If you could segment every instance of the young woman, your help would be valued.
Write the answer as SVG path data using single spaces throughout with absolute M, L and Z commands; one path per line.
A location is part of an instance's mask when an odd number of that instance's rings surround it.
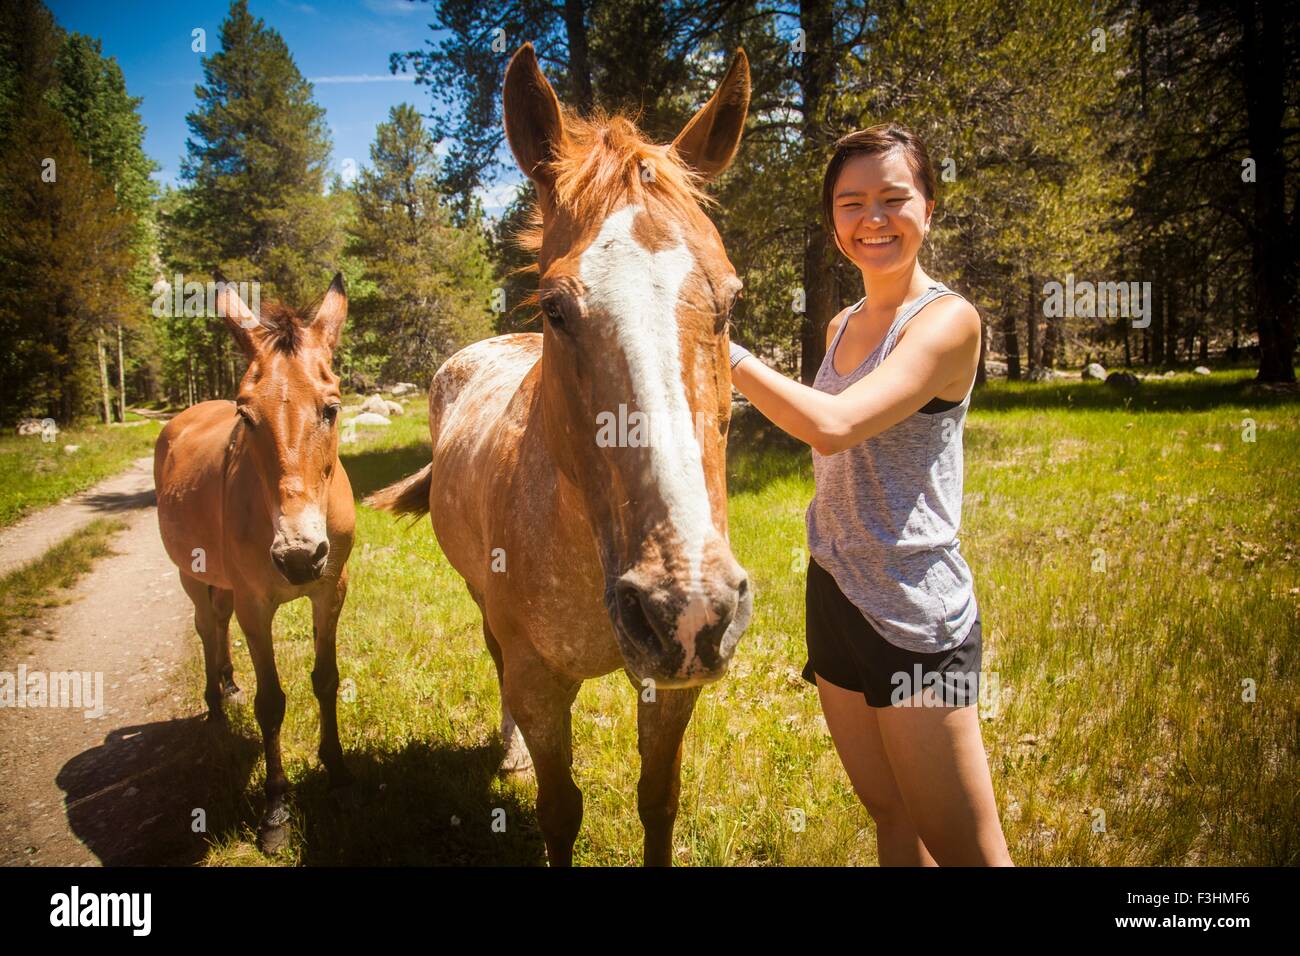
M 881 865 L 1012 865 L 1002 833 L 978 720 L 978 682 L 983 638 L 971 571 L 958 550 L 962 491 L 962 430 L 980 355 L 980 315 L 967 301 L 924 272 L 917 259 L 935 204 L 935 178 L 924 146 L 911 131 L 890 123 L 853 133 L 838 141 L 824 177 L 822 201 L 825 224 L 840 250 L 862 273 L 865 297 L 829 322 L 827 352 L 811 388 L 790 380 L 732 344 L 732 383 L 770 421 L 812 447 L 816 490 L 806 516 L 810 558 L 806 596 L 808 662 L 803 677 L 815 683 L 833 742 L 856 792 L 876 823 Z

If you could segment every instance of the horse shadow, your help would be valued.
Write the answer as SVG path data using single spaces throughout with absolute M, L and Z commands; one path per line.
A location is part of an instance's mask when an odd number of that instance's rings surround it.
M 316 764 L 296 785 L 292 796 L 303 865 L 460 866 L 545 866 L 545 846 L 531 799 L 512 788 L 494 789 L 493 781 L 504 752 L 498 743 L 464 746 L 413 740 L 394 750 L 346 750 L 343 758 L 354 779 L 347 787 L 332 789 L 325 769 Z
M 396 750 L 345 750 L 344 759 L 354 781 L 348 786 L 333 789 L 324 768 L 315 763 L 294 785 L 289 796 L 301 863 L 308 866 L 423 865 L 545 865 L 545 847 L 531 799 L 508 789 L 494 791 L 493 780 L 504 752 L 498 742 L 466 747 L 412 740 Z M 118 728 L 109 733 L 103 743 L 68 760 L 56 780 L 65 793 L 65 811 L 72 830 L 105 866 L 192 865 L 203 862 L 212 845 L 252 839 L 261 818 L 260 779 L 252 780 L 263 750 L 261 740 L 228 724 L 211 723 L 201 716 Z
M 257 823 L 251 812 L 242 814 L 234 799 L 212 801 L 213 795 L 241 793 L 262 750 L 257 743 L 232 737 L 201 716 L 115 728 L 100 745 L 74 756 L 60 770 L 55 780 L 65 794 L 65 810 L 71 829 L 105 866 L 194 864 L 202 860 L 208 849 L 206 833 L 228 830 L 239 825 L 242 817 Z
M 153 488 L 144 491 L 129 493 L 102 493 L 83 496 L 82 502 L 98 513 L 112 514 L 152 507 L 156 505 L 156 494 Z

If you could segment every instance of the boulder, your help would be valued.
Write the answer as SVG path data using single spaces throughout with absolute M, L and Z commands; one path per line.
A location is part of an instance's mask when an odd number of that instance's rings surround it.
M 1083 380 L 1088 380 L 1105 381 L 1106 377 L 1106 370 L 1098 363 L 1093 362 L 1087 365 L 1083 370 L 1081 376 Z
M 1136 388 L 1140 385 L 1140 381 L 1137 376 L 1128 372 L 1116 371 L 1110 373 L 1105 380 L 1105 384 L 1110 387 L 1120 389 L 1131 389 Z
M 1039 366 L 1032 369 L 1027 376 L 1028 380 L 1032 382 L 1045 382 L 1057 380 L 1062 377 L 1060 373 L 1055 370 Z
M 1211 375 L 1211 370 L 1204 366 L 1198 366 L 1193 369 L 1194 374 L 1199 375 Z
M 1177 373 L 1175 370 L 1168 370 L 1159 377 L 1164 379 L 1168 379 L 1176 377 Z
M 79 450 L 80 446 L 75 444 L 70 444 L 63 446 L 63 451 L 68 454 L 73 454 Z
M 418 387 L 412 383 L 398 382 L 389 390 L 392 395 L 399 396 L 411 393 L 418 391 Z
M 58 433 L 59 429 L 56 423 L 51 419 L 42 419 L 27 418 L 20 420 L 17 424 L 16 431 L 19 436 L 44 435 L 53 435 Z
M 362 413 L 344 423 L 345 426 L 349 425 L 358 426 L 389 426 L 391 423 L 389 418 L 382 414 L 371 412 L 362 412 Z
M 387 415 L 389 403 L 378 394 L 372 394 L 364 399 L 360 407 L 361 413 L 373 413 L 381 415 Z
M 400 403 L 389 400 L 390 401 L 385 401 L 386 411 L 385 413 L 394 417 L 400 416 L 404 414 L 404 408 Z

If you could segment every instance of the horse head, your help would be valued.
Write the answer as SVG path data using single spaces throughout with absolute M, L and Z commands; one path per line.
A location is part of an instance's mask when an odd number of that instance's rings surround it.
M 593 531 L 605 578 L 605 602 L 622 656 L 631 674 L 666 687 L 695 686 L 723 675 L 753 608 L 748 576 L 729 549 L 724 452 L 732 402 L 727 322 L 742 285 L 703 206 L 711 202 L 701 186 L 727 168 L 736 152 L 749 104 L 749 62 L 741 50 L 715 92 L 669 145 L 646 142 L 630 120 L 620 115 L 580 117 L 563 108 L 539 68 L 531 44 L 517 51 L 506 72 L 503 108 L 507 138 L 520 166 L 536 185 L 539 200 L 522 243 L 536 253 L 539 282 L 534 300 L 544 316 L 540 400 L 550 454 Z
M 238 295 L 231 283 L 218 283 L 217 308 L 248 359 L 248 368 L 241 381 L 236 402 L 239 419 L 232 446 L 252 457 L 261 482 L 264 504 L 275 531 L 270 553 L 273 563 L 287 581 L 298 586 L 320 578 L 327 564 L 330 547 L 326 521 L 327 492 L 338 458 L 339 380 L 330 367 L 347 313 L 347 299 L 341 275 L 336 275 L 309 323 L 284 305 L 268 304 L 256 317 Z

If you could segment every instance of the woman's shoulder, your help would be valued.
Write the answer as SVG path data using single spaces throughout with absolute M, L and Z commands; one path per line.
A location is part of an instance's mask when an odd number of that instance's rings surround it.
M 905 325 L 900 337 L 910 328 L 925 328 L 948 337 L 963 338 L 980 335 L 982 319 L 976 307 L 962 295 L 946 286 L 941 286 L 947 294 L 937 296 L 920 309 Z
M 829 350 L 840 327 L 847 318 L 849 314 L 855 311 L 862 303 L 865 299 L 860 299 L 859 301 L 845 307 L 828 322 L 826 340 L 826 349 Z

